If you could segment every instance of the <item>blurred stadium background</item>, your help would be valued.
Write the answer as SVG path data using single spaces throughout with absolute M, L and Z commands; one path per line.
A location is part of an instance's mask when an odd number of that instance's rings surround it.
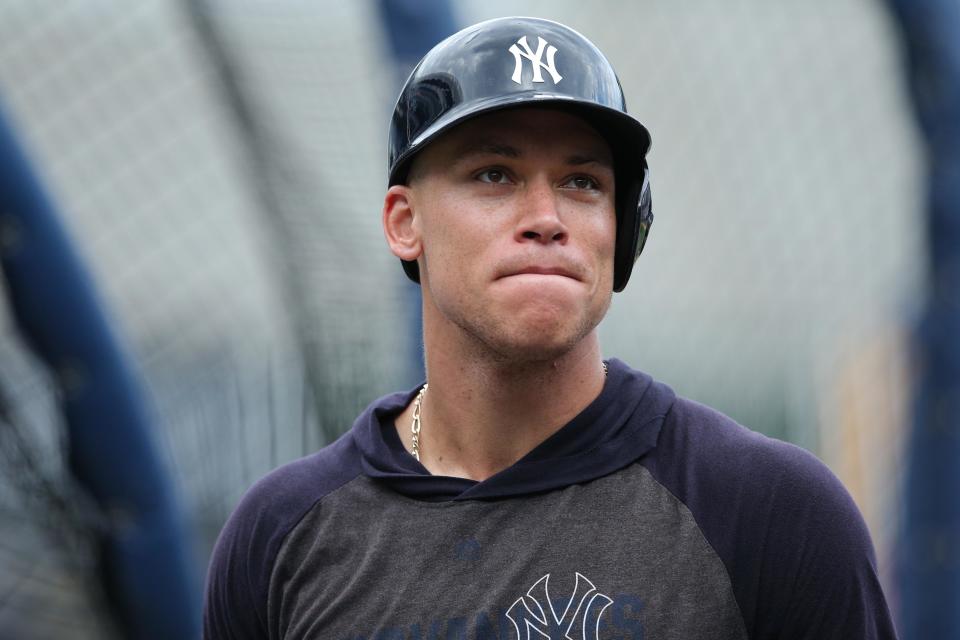
M 405 70 L 391 53 L 377 2 L 230 0 L 193 3 L 162 0 L 0 0 L 0 99 L 71 234 L 142 376 L 159 429 L 159 440 L 191 519 L 198 581 L 219 528 L 245 489 L 269 469 L 316 449 L 343 431 L 371 398 L 418 381 L 414 294 L 381 237 L 379 212 L 385 181 L 385 134 L 388 115 Z M 813 449 L 843 478 L 869 520 L 890 599 L 897 604 L 890 569 L 900 501 L 910 370 L 907 335 L 916 318 L 925 286 L 923 151 L 903 79 L 899 34 L 884 4 L 865 0 L 636 2 L 453 1 L 457 26 L 500 15 L 537 15 L 567 23 L 594 40 L 618 69 L 631 109 L 651 130 L 655 226 L 630 286 L 618 296 L 601 331 L 605 350 L 751 427 Z M 105 638 L 111 633 L 91 580 L 90 551 L 48 499 L 75 493 L 64 466 L 63 429 L 54 382 L 25 347 L 0 299 L 0 386 L 13 411 L 0 462 L 0 638 Z

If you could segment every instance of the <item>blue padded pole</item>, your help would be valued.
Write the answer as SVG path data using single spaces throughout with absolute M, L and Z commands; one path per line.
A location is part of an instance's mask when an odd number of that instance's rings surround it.
M 930 279 L 923 317 L 918 332 L 919 375 L 914 406 L 914 422 L 908 445 L 904 519 L 898 551 L 898 577 L 900 596 L 900 629 L 903 640 L 960 638 L 960 437 L 960 3 L 955 0 L 890 0 L 890 5 L 902 31 L 912 100 L 925 143 L 929 173 L 926 223 Z
M 172 482 L 154 444 L 153 426 L 136 376 L 110 327 L 91 280 L 4 117 L 0 111 L 0 264 L 6 277 L 13 316 L 27 344 L 55 375 L 61 392 L 59 403 L 67 429 L 68 461 L 77 482 L 97 503 L 106 523 L 100 534 L 100 574 L 112 609 L 125 636 L 138 639 L 195 638 L 200 636 L 199 584 L 191 564 L 184 519 L 177 506 Z

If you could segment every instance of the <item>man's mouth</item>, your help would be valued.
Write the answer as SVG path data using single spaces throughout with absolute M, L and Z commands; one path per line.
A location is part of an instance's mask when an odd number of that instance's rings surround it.
M 574 271 L 559 265 L 529 265 L 516 269 L 512 269 L 501 276 L 501 278 L 522 275 L 531 275 L 560 276 L 580 281 L 580 278 Z

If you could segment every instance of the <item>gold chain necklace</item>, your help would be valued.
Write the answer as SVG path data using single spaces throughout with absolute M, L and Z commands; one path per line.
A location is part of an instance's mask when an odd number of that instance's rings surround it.
M 420 462 L 420 449 L 421 415 L 422 402 L 429 385 L 425 384 L 418 393 L 414 401 L 414 409 L 411 427 L 412 439 L 411 453 L 416 460 Z M 602 360 L 602 366 L 605 377 L 608 375 L 608 366 L 606 362 Z
M 412 433 L 412 454 L 418 462 L 420 461 L 419 446 L 419 436 L 421 428 L 421 407 L 423 398 L 429 385 L 425 384 L 419 392 L 415 400 L 414 406 L 414 410 L 411 429 Z

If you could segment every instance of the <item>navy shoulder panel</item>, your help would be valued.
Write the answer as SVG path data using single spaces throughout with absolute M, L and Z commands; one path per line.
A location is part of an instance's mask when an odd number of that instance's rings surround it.
M 288 533 L 320 499 L 352 480 L 361 473 L 352 433 L 348 433 L 316 453 L 283 466 L 271 472 L 250 488 L 224 526 L 214 548 L 208 572 L 204 610 L 204 639 L 210 639 L 269 638 L 267 610 L 268 585 L 278 551 Z
M 657 480 L 689 508 L 706 539 L 725 564 L 750 638 L 896 638 L 878 577 L 873 547 L 864 520 L 852 499 L 835 475 L 815 456 L 799 447 L 755 433 L 708 407 L 678 397 L 661 430 L 657 448 L 641 461 Z

